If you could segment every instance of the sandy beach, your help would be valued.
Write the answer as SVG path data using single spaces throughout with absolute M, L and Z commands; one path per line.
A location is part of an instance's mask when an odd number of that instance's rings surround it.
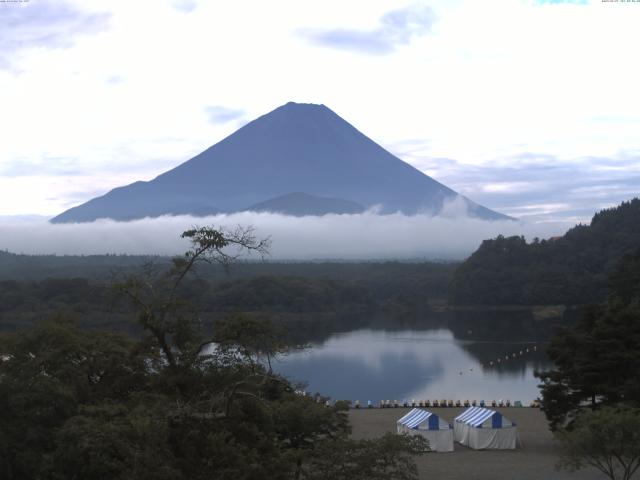
M 587 469 L 572 473 L 564 471 L 558 471 L 555 467 L 558 461 L 557 449 L 543 413 L 537 408 L 496 408 L 505 416 L 517 424 L 521 446 L 517 450 L 501 451 L 492 450 L 476 451 L 455 443 L 455 451 L 450 453 L 429 453 L 416 458 L 421 479 L 507 480 L 570 480 L 574 479 L 589 480 L 604 479 L 604 475 L 594 469 Z M 351 409 L 350 416 L 354 438 L 375 438 L 385 433 L 396 431 L 396 420 L 409 410 L 402 408 L 375 409 Z M 462 412 L 464 408 L 430 408 L 430 410 L 451 423 L 454 417 Z

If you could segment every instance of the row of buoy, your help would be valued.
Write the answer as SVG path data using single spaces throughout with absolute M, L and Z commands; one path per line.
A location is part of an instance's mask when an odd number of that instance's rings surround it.
M 531 348 L 526 348 L 518 352 L 514 352 L 510 354 L 507 354 L 503 357 L 499 357 L 494 361 L 489 361 L 488 364 L 480 364 L 481 367 L 486 366 L 493 366 L 511 360 L 509 359 L 514 359 L 524 355 L 528 353 L 535 352 L 537 351 L 537 346 L 535 345 Z
M 537 352 L 539 348 L 535 345 L 530 348 L 526 348 L 517 352 L 508 353 L 503 357 L 502 355 L 494 360 L 490 360 L 489 363 L 481 363 L 479 367 L 490 367 L 497 366 L 504 362 L 520 357 L 529 353 Z M 465 371 L 461 370 L 458 373 L 458 375 L 463 375 Z M 473 372 L 473 367 L 469 367 L 469 372 Z
M 492 360 L 487 363 L 481 363 L 478 365 L 482 368 L 492 367 L 495 366 L 499 366 L 501 363 L 509 361 L 511 359 L 515 359 L 524 355 L 537 351 L 537 346 L 535 345 L 530 348 L 526 348 L 517 352 L 515 352 L 498 357 L 496 360 Z M 468 372 L 473 372 L 475 368 L 470 367 Z M 465 371 L 459 371 L 459 375 L 463 375 Z

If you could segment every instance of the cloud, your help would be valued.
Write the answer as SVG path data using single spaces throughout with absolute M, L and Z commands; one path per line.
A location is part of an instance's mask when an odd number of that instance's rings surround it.
M 110 15 L 106 13 L 95 13 L 83 11 L 62 0 L 40 0 L 21 3 L 0 3 L 0 69 L 10 69 L 14 54 L 32 48 L 42 48 L 51 49 L 71 47 L 74 43 L 77 35 L 94 33 L 105 30 L 109 24 Z
M 177 10 L 184 13 L 190 13 L 196 9 L 198 5 L 197 0 L 171 0 L 170 2 L 173 7 Z
M 81 175 L 85 169 L 79 164 L 78 159 L 44 155 L 40 159 L 34 160 L 27 158 L 15 158 L 8 162 L 4 162 L 0 163 L 0 175 L 7 177 L 26 177 L 34 175 L 71 176 Z
M 430 32 L 432 25 L 435 20 L 435 14 L 430 7 L 422 5 L 416 5 L 389 12 L 381 17 L 377 28 L 370 30 L 334 29 L 302 29 L 297 32 L 313 44 L 326 47 L 376 55 L 382 55 L 391 53 L 400 45 L 407 45 L 413 37 L 420 36 Z
M 121 75 L 111 75 L 106 78 L 106 83 L 110 85 L 114 85 L 114 86 L 122 83 L 125 81 L 125 77 Z
M 438 215 L 439 217 L 453 219 L 467 217 L 469 204 L 463 197 L 458 195 L 452 198 L 454 199 L 445 199 L 443 203 L 442 207 Z
M 491 164 L 479 165 L 463 163 L 450 158 L 430 157 L 419 143 L 413 140 L 394 145 L 389 149 L 422 171 L 476 202 L 505 214 L 529 221 L 556 221 L 562 219 L 569 221 L 589 221 L 594 212 L 640 195 L 640 151 L 627 151 L 608 157 L 591 156 L 565 159 L 544 153 L 527 152 L 496 158 Z
M 5 224 L 26 224 L 43 223 L 47 221 L 49 217 L 38 215 L 0 215 L 0 225 Z
M 269 213 L 243 212 L 235 214 L 200 217 L 180 216 L 122 222 L 103 220 L 82 224 L 62 224 L 11 222 L 0 223 L 0 249 L 17 253 L 40 254 L 158 254 L 169 255 L 185 253 L 188 245 L 179 237 L 181 232 L 196 225 L 205 225 L 233 227 L 237 225 L 254 226 L 258 237 L 270 236 L 272 240 L 271 258 L 275 260 L 345 259 L 350 260 L 375 259 L 462 259 L 477 249 L 482 240 L 499 234 L 546 238 L 564 233 L 571 223 L 538 224 L 507 221 L 488 222 L 463 216 L 431 217 L 424 215 L 407 216 L 402 214 L 380 215 L 370 212 L 353 215 L 326 215 L 322 217 L 293 217 Z
M 231 121 L 240 119 L 245 113 L 243 110 L 232 109 L 223 106 L 216 105 L 212 106 L 208 106 L 204 108 L 206 114 L 210 123 L 215 124 L 220 124 L 227 123 Z

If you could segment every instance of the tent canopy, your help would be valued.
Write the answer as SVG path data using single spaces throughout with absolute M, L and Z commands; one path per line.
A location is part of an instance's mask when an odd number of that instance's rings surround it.
M 471 407 L 455 418 L 455 422 L 460 422 L 475 428 L 501 428 L 514 426 L 513 422 L 507 419 L 499 412 L 480 407 Z
M 505 417 L 499 412 L 480 407 L 471 407 L 455 418 L 454 427 L 454 436 L 456 441 L 468 447 L 476 449 L 512 449 L 516 448 L 517 438 L 517 432 L 516 425 Z
M 449 429 L 450 427 L 448 423 L 442 420 L 434 413 L 424 410 L 414 408 L 397 421 L 398 424 L 410 429 L 421 429 L 432 430 Z
M 431 412 L 424 410 L 414 408 L 397 421 L 397 434 L 416 435 L 423 436 L 429 443 L 429 448 L 431 451 L 444 452 L 451 452 L 454 450 L 453 445 L 453 430 L 449 424 Z

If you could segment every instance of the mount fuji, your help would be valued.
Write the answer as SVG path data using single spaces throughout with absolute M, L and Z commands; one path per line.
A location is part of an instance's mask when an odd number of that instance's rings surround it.
M 487 220 L 501 220 L 510 218 L 473 202 L 391 154 L 324 105 L 294 103 L 290 102 L 254 120 L 193 158 L 149 181 L 139 181 L 113 190 L 62 213 L 52 219 L 52 223 L 88 222 L 101 218 L 120 220 L 186 214 L 198 216 L 251 210 L 272 211 L 293 215 L 321 215 L 329 213 L 355 213 L 375 207 L 375 211 L 381 214 L 395 213 L 437 215 L 449 201 L 462 200 L 469 216 Z

